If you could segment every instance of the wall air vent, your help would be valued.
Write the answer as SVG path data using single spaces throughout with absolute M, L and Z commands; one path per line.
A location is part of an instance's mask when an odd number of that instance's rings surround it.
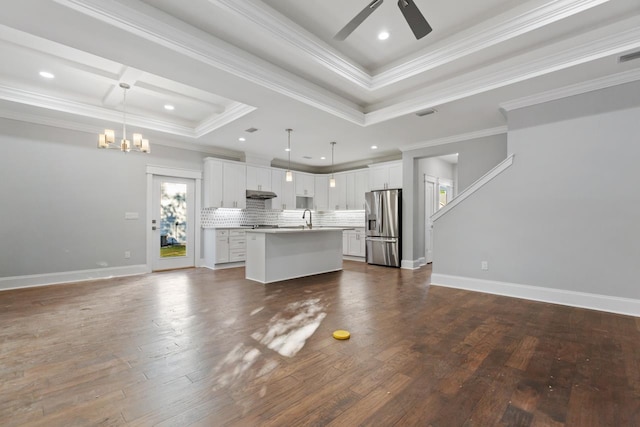
M 304 159 L 312 159 L 312 157 L 308 156 L 303 156 Z
M 425 110 L 420 111 L 416 113 L 415 113 L 418 117 L 422 117 L 433 114 L 438 111 L 435 109 L 427 109 Z
M 628 54 L 623 55 L 619 57 L 619 63 L 631 61 L 633 60 L 640 59 L 640 51 L 636 51 Z
M 246 129 L 245 132 L 252 133 L 256 132 L 257 130 L 258 132 L 258 129 L 253 127 Z

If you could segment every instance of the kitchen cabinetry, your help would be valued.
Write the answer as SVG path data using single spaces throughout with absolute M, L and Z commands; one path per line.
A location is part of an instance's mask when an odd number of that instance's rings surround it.
M 325 175 L 316 175 L 314 179 L 314 210 L 325 210 L 329 209 L 328 193 L 329 191 L 329 177 Z
M 329 208 L 333 210 L 347 210 L 347 173 L 338 173 L 334 175 L 336 183 L 336 187 L 328 187 L 329 193 Z
M 306 173 L 294 172 L 295 194 L 296 196 L 313 197 L 314 195 L 314 175 Z
M 246 260 L 246 230 L 239 230 L 231 229 L 229 230 L 216 230 L 215 253 L 215 264 L 234 262 L 241 262 Z
M 272 169 L 272 191 L 276 193 L 277 197 L 271 200 L 271 208 L 274 209 L 291 210 L 295 209 L 295 188 L 293 182 L 287 182 L 285 178 L 285 171 L 280 169 Z
M 366 235 L 364 229 L 358 229 L 354 230 L 347 230 L 343 231 L 343 255 L 350 256 L 360 257 L 364 258 L 366 254 Z
M 204 207 L 225 208 L 238 208 L 242 209 L 246 207 L 246 169 L 244 164 L 232 162 L 223 161 L 213 158 L 206 158 L 204 162 Z
M 246 165 L 246 189 L 250 190 L 267 191 L 272 191 L 272 172 L 271 168 L 266 167 L 254 166 Z
M 368 170 L 360 170 L 347 173 L 346 176 L 346 210 L 365 210 L 365 194 L 368 190 L 369 172 Z
M 377 190 L 402 188 L 402 164 L 400 160 L 396 162 L 389 162 L 370 166 L 369 173 L 369 186 L 370 190 Z

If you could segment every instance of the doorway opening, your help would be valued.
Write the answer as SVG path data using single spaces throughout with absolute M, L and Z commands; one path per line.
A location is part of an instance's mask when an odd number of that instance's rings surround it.
M 200 201 L 199 194 L 201 182 L 201 173 L 197 171 L 185 171 L 162 168 L 156 168 L 148 167 L 148 207 L 147 218 L 150 225 L 147 235 L 147 263 L 149 271 L 157 271 L 198 266 L 200 255 L 200 221 L 199 217 Z

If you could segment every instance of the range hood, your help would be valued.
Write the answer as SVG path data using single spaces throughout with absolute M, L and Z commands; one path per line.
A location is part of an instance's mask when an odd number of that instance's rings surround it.
M 246 198 L 249 199 L 253 199 L 264 200 L 271 199 L 277 197 L 277 195 L 273 192 L 269 191 L 247 190 L 246 191 Z

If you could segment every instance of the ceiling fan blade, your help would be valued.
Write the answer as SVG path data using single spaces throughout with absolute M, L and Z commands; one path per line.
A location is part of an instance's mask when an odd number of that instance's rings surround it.
M 398 6 L 415 36 L 418 40 L 430 33 L 432 29 L 416 5 L 413 0 L 398 0 Z
M 382 4 L 384 0 L 374 0 L 368 5 L 360 12 L 335 35 L 334 38 L 336 40 L 343 41 L 370 15 Z

